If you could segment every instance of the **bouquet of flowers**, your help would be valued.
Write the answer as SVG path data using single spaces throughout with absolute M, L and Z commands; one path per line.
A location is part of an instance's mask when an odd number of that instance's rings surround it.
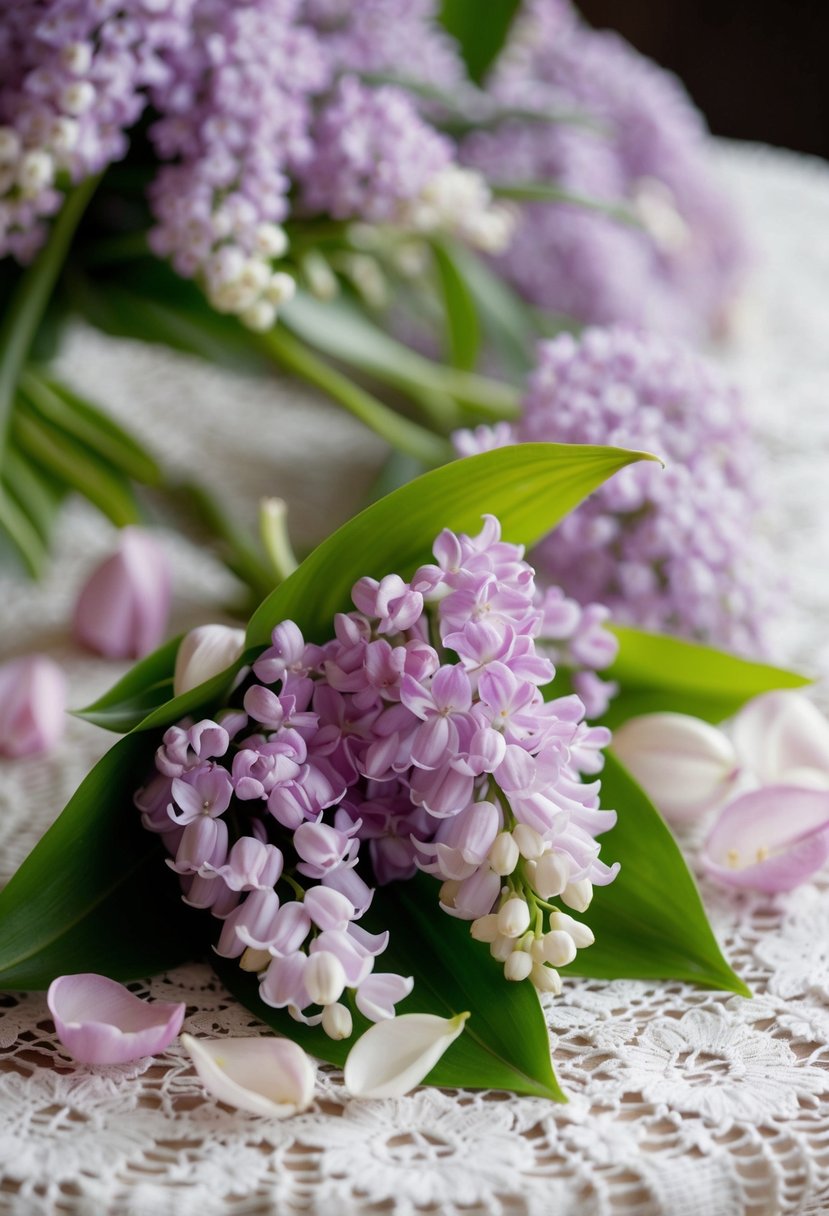
M 717 721 L 766 688 L 797 687 L 800 677 L 687 642 L 613 626 L 598 605 L 581 608 L 552 584 L 539 584 L 522 553 L 603 480 L 650 457 L 617 448 L 530 444 L 489 451 L 424 475 L 361 513 L 315 550 L 252 616 L 240 654 L 211 673 L 194 639 L 176 639 L 145 659 L 83 716 L 127 734 L 100 762 L 0 897 L 0 978 L 6 986 L 45 986 L 70 969 L 128 979 L 207 951 L 225 984 L 266 1023 L 323 1059 L 344 1063 L 355 1094 L 397 1093 L 425 1078 L 447 1085 L 498 1087 L 560 1099 L 538 995 L 560 992 L 563 967 L 578 974 L 684 979 L 745 993 L 719 951 L 688 870 L 661 817 L 607 748 L 611 733 L 600 722 L 610 696 L 616 723 L 648 708 L 692 711 Z M 62 996 L 53 986 L 55 1017 L 75 1024 L 99 1020 L 78 995 Z

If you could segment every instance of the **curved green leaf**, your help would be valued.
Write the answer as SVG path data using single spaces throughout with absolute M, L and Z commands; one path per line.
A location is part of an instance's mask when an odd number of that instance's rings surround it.
M 641 228 L 642 224 L 633 210 L 623 204 L 574 193 L 548 182 L 489 182 L 490 186 L 495 196 L 519 202 L 535 202 L 565 204 L 576 207 L 600 212 L 617 221 L 632 227 Z
M 764 663 L 754 662 L 693 642 L 615 624 L 613 630 L 620 642 L 619 656 L 605 675 L 619 684 L 620 691 L 602 721 L 615 728 L 628 718 L 651 712 L 668 711 L 690 714 L 716 723 L 730 716 L 751 698 L 771 689 L 800 688 L 810 683 L 809 677 Z
M 480 346 L 480 329 L 476 303 L 463 274 L 448 246 L 435 239 L 432 247 L 443 299 L 446 327 L 447 346 L 450 363 L 455 367 L 470 371 L 475 366 Z
M 351 586 L 363 574 L 379 578 L 393 571 L 407 577 L 431 557 L 431 544 L 443 527 L 475 534 L 480 528 L 482 512 L 498 515 L 508 538 L 529 546 L 543 536 L 583 498 L 622 467 L 640 459 L 657 459 L 651 455 L 614 448 L 547 444 L 522 444 L 473 456 L 429 472 L 361 512 L 314 550 L 297 571 L 265 600 L 248 624 L 248 644 L 254 646 L 267 644 L 273 627 L 283 619 L 295 619 L 310 639 L 321 640 L 328 636 L 334 614 L 348 607 Z
M 480 83 L 499 55 L 507 40 L 512 23 L 520 7 L 520 0 L 487 0 L 483 11 L 480 0 L 442 0 L 440 8 L 440 20 L 446 30 L 458 41 L 461 53 L 471 79 Z
M 165 881 L 163 855 L 158 839 L 141 827 L 139 814 L 132 804 L 132 793 L 146 776 L 156 741 L 132 734 L 115 745 L 92 770 L 60 816 L 0 894 L 0 986 L 4 988 L 44 988 L 58 975 L 75 971 L 96 971 L 119 979 L 140 978 L 197 956 L 196 936 L 203 936 L 203 924 L 179 899 L 175 883 Z
M 397 1009 L 401 1012 L 426 1012 L 448 1017 L 467 1010 L 472 1013 L 464 1031 L 426 1079 L 428 1084 L 469 1088 L 496 1088 L 560 1101 L 565 1100 L 551 1067 L 549 1034 L 535 989 L 528 983 L 506 983 L 502 967 L 493 961 L 486 946 L 471 940 L 468 923 L 447 917 L 438 911 L 436 882 L 422 874 L 410 882 L 379 889 L 365 923 L 376 930 L 391 926 L 391 942 L 383 957 L 383 968 L 415 977 L 414 991 Z M 355 1036 L 349 1041 L 333 1042 L 320 1028 L 299 1026 L 284 1010 L 274 1010 L 260 1001 L 256 978 L 241 971 L 236 960 L 214 960 L 214 967 L 231 993 L 268 1025 L 294 1039 L 315 1056 L 342 1066 L 355 1037 L 368 1027 L 367 1021 L 354 1010 Z
M 597 978 L 678 979 L 750 996 L 748 988 L 734 973 L 723 956 L 710 927 L 696 885 L 672 835 L 653 805 L 612 753 L 608 753 L 602 778 L 602 806 L 618 810 L 617 826 L 602 836 L 602 858 L 622 863 L 619 874 L 610 886 L 595 888 L 593 901 L 584 918 L 596 935 L 595 944 L 579 953 L 567 972 Z

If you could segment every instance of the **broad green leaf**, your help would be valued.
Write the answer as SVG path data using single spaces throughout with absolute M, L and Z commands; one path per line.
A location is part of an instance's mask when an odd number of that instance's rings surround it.
M 618 811 L 617 825 L 601 837 L 602 857 L 609 862 L 621 862 L 620 873 L 610 886 L 595 888 L 593 901 L 583 917 L 597 936 L 595 944 L 580 952 L 566 972 L 598 978 L 679 979 L 744 995 L 751 994 L 724 959 L 709 924 L 693 878 L 667 826 L 640 788 L 612 754 L 608 753 L 602 777 L 602 806 Z
M 476 304 L 461 268 L 447 245 L 435 239 L 432 246 L 444 307 L 446 326 L 447 350 L 450 363 L 455 367 L 470 371 L 475 366 L 480 346 L 480 329 Z
M 134 734 L 120 741 L 92 770 L 60 816 L 0 894 L 0 988 L 44 988 L 58 975 L 78 971 L 95 971 L 122 980 L 150 975 L 198 955 L 194 942 L 203 937 L 204 925 L 179 899 L 175 882 L 168 881 L 159 839 L 141 828 L 139 813 L 132 804 L 132 795 L 151 766 L 156 740 Z
M 626 205 L 579 194 L 568 191 L 552 183 L 544 182 L 489 182 L 491 189 L 497 197 L 509 199 L 519 202 L 535 202 L 563 204 L 600 212 L 617 221 L 633 227 L 641 228 L 642 224 L 634 212 Z
M 693 642 L 623 626 L 612 626 L 620 644 L 618 657 L 606 675 L 620 685 L 620 693 L 612 702 L 603 720 L 612 727 L 632 717 L 651 712 L 668 711 L 690 714 L 715 723 L 729 717 L 751 698 L 771 689 L 800 688 L 811 682 L 806 676 L 774 666 L 751 661 Z
M 551 1066 L 549 1034 L 536 992 L 529 983 L 506 983 L 502 968 L 490 957 L 488 947 L 471 940 L 468 923 L 445 916 L 438 908 L 436 881 L 421 875 L 409 882 L 379 889 L 365 923 L 375 930 L 391 927 L 391 942 L 382 959 L 382 968 L 415 978 L 413 993 L 397 1007 L 399 1012 L 428 1012 L 447 1017 L 466 1011 L 472 1012 L 464 1032 L 427 1078 L 427 1083 L 451 1087 L 503 1089 L 534 1096 L 565 1100 Z M 235 960 L 213 960 L 219 975 L 237 999 L 270 1026 L 291 1037 L 319 1058 L 342 1065 L 354 1040 L 369 1024 L 355 1010 L 355 1034 L 350 1041 L 333 1042 L 320 1028 L 298 1026 L 284 1010 L 271 1009 L 260 1000 L 256 978 L 242 972 Z
M 43 418 L 57 425 L 103 460 L 119 469 L 125 475 L 143 484 L 156 485 L 160 479 L 160 471 L 156 462 L 137 440 L 117 424 L 105 413 L 64 386 L 43 376 L 31 368 L 21 377 L 21 387 L 29 402 Z
M 540 333 L 532 312 L 508 284 L 490 269 L 483 259 L 459 243 L 452 245 L 453 259 L 471 294 L 483 322 L 489 344 L 493 346 L 501 365 L 516 378 L 523 379 L 533 366 L 534 344 Z
M 73 711 L 74 715 L 104 728 L 120 733 L 125 733 L 133 729 L 152 711 L 172 698 L 172 682 L 177 652 L 181 639 L 179 635 L 136 663 L 129 672 L 93 703 L 81 710 Z
M 266 599 L 248 624 L 248 643 L 252 646 L 267 644 L 273 627 L 284 619 L 296 619 L 311 640 L 322 640 L 329 636 L 334 613 L 348 607 L 351 585 L 363 575 L 379 578 L 391 572 L 410 577 L 418 565 L 431 560 L 431 544 L 443 528 L 472 533 L 479 532 L 484 511 L 499 516 L 508 539 L 530 546 L 553 528 L 583 498 L 622 467 L 637 460 L 656 457 L 616 448 L 545 444 L 522 444 L 477 455 L 429 472 L 364 510 L 317 547 L 296 572 Z
M 481 0 L 442 0 L 440 7 L 440 20 L 444 27 L 457 41 L 470 78 L 478 83 L 482 81 L 505 45 L 514 19 L 520 7 L 520 0 L 489 0 L 482 6 Z

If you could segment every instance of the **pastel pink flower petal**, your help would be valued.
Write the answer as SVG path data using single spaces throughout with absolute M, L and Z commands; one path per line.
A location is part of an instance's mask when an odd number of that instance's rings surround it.
M 60 667 L 46 655 L 34 654 L 12 660 L 0 666 L 0 755 L 14 758 L 46 752 L 59 741 L 64 731 L 67 694 L 66 679 Z
M 152 535 L 138 527 L 127 527 L 120 532 L 117 550 L 94 570 L 81 590 L 75 609 L 73 628 L 76 639 L 86 647 L 108 658 L 140 658 L 152 651 L 162 640 L 167 628 L 171 597 L 171 580 L 166 555 Z
M 91 972 L 61 976 L 53 981 L 47 993 L 47 1003 L 54 1020 L 58 1038 L 73 1058 L 82 1063 L 99 1065 L 120 1064 L 163 1052 L 178 1034 L 186 1011 L 184 1003 L 151 1002 L 140 999 L 122 985 L 106 977 Z
M 732 737 L 741 763 L 752 771 L 762 783 L 789 783 L 789 776 L 807 769 L 822 773 L 829 783 L 829 722 L 815 705 L 803 694 L 793 690 L 777 690 L 756 697 L 745 705 L 733 720 Z M 799 783 L 792 775 L 792 784 Z
M 829 791 L 778 785 L 747 793 L 728 803 L 722 810 L 703 850 L 703 861 L 706 871 L 719 881 L 729 885 L 771 893 L 788 891 L 809 878 L 829 860 Z
M 312 1103 L 315 1083 L 315 1069 L 306 1053 L 295 1043 L 288 1039 L 271 1037 L 259 1038 L 195 1039 L 185 1033 L 181 1041 L 189 1053 L 204 1085 L 218 1100 L 251 1113 L 283 1119 L 305 1109 Z

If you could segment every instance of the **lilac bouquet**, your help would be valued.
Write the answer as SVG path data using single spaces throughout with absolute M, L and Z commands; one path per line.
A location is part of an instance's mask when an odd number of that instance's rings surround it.
M 426 474 L 364 510 L 320 546 L 255 610 L 244 637 L 175 639 L 144 659 L 82 716 L 125 735 L 96 767 L 0 897 L 0 982 L 9 987 L 51 987 L 51 1006 L 61 1027 L 87 1021 L 109 981 L 149 974 L 198 956 L 209 958 L 222 981 L 262 1022 L 324 1060 L 343 1065 L 352 1093 L 390 1095 L 428 1078 L 436 1084 L 507 1089 L 560 1100 L 541 1004 L 560 991 L 563 969 L 596 977 L 680 978 L 745 993 L 718 949 L 691 877 L 672 838 L 650 802 L 609 750 L 613 725 L 650 708 L 726 717 L 762 688 L 797 687 L 800 677 L 684 642 L 615 626 L 596 603 L 581 608 L 555 587 L 540 588 L 524 553 L 606 479 L 651 458 L 614 447 L 528 443 L 485 452 Z M 290 1103 L 272 1105 L 241 1095 L 208 1044 L 186 1040 L 200 1071 L 226 1099 L 263 1113 L 288 1113 L 310 1102 L 307 1066 L 297 1063 Z M 180 1008 L 143 1012 L 136 1025 L 161 1045 L 180 1026 Z M 118 1058 L 132 1048 L 126 1028 L 108 1034 Z M 128 995 L 112 995 L 113 1006 L 133 1019 Z M 401 1071 L 394 1079 L 379 1065 L 391 1052 Z M 84 975 L 54 984 L 70 967 Z
M 678 87 L 619 43 L 584 30 L 561 0 L 496 5 L 493 25 L 474 21 L 474 0 L 373 0 L 358 5 L 326 0 L 23 0 L 11 7 L 0 34 L 0 342 L 7 353 L 0 388 L 1 526 L 26 569 L 37 575 L 48 558 L 53 516 L 42 501 L 79 491 L 119 526 L 139 522 L 147 493 L 182 520 L 162 451 L 150 453 L 49 371 L 65 318 L 77 315 L 106 332 L 169 345 L 219 362 L 299 375 L 359 417 L 421 470 L 450 459 L 452 430 L 515 417 L 519 393 L 482 371 L 524 376 L 537 337 L 562 320 L 640 320 L 695 336 L 714 330 L 728 307 L 743 259 L 728 206 L 709 184 L 702 124 Z M 258 599 L 268 585 L 214 502 L 210 530 Z M 630 299 L 629 282 L 648 284 Z

